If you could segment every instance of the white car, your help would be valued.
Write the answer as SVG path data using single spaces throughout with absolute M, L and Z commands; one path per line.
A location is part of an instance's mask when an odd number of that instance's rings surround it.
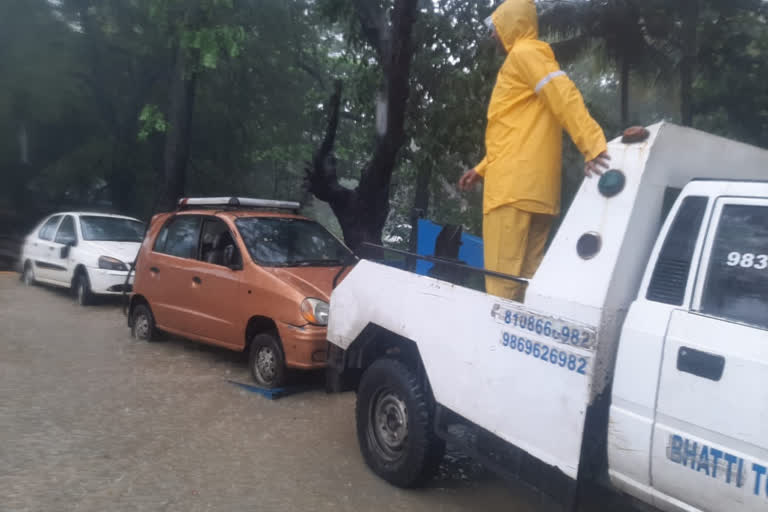
M 145 231 L 144 223 L 134 218 L 107 214 L 84 212 L 63 212 L 46 217 L 24 241 L 21 258 L 24 282 L 31 285 L 36 282 L 71 288 L 78 303 L 85 306 L 96 295 L 120 294 L 131 289 L 132 279 L 125 285 L 128 271 L 135 259 Z

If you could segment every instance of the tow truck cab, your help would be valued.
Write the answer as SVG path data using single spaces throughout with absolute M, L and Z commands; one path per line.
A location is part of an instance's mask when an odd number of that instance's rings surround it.
M 332 294 L 329 330 L 330 364 L 358 384 L 358 438 L 367 462 L 379 475 L 398 485 L 414 485 L 432 469 L 441 443 L 424 436 L 414 408 L 440 438 L 452 440 L 450 424 L 463 424 L 511 448 L 515 454 L 508 462 L 496 460 L 495 469 L 522 477 L 565 501 L 574 499 L 577 482 L 607 474 L 615 487 L 644 502 L 666 510 L 764 510 L 768 503 L 768 322 L 768 182 L 768 152 L 697 131 L 663 123 L 650 127 L 647 140 L 629 145 L 618 139 L 608 144 L 614 170 L 599 182 L 585 179 L 521 304 L 367 261 L 361 262 Z M 403 473 L 400 469 L 420 464 L 423 473 Z M 414 399 L 410 388 L 429 398 L 422 403 Z M 414 437 L 421 452 L 413 455 Z

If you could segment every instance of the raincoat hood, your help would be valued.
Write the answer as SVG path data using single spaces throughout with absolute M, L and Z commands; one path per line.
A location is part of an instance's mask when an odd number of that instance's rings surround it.
M 534 0 L 507 0 L 497 8 L 492 15 L 493 24 L 507 52 L 521 39 L 538 39 L 538 19 Z

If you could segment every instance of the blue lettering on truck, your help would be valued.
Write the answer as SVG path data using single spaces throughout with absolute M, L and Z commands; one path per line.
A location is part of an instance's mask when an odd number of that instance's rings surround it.
M 667 458 L 672 462 L 688 468 L 701 474 L 739 488 L 746 487 L 747 491 L 751 491 L 754 495 L 768 497 L 768 468 L 756 462 L 751 462 L 728 452 L 674 434 L 670 435 L 667 453 Z

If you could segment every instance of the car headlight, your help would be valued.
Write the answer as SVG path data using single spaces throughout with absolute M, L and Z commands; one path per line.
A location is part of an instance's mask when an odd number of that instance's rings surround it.
M 101 256 L 98 260 L 98 265 L 100 269 L 112 270 L 117 271 L 127 271 L 128 269 L 124 262 L 112 257 L 106 256 Z
M 328 324 L 329 310 L 329 304 L 326 302 L 318 299 L 308 298 L 301 303 L 301 312 L 303 317 L 310 323 L 316 325 L 325 326 Z

